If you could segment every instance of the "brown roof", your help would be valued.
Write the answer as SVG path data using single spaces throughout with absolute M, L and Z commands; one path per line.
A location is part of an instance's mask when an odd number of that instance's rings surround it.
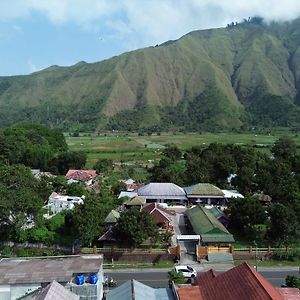
M 173 210 L 168 209 L 163 207 L 157 203 L 151 203 L 144 205 L 144 206 L 142 210 L 146 211 L 150 213 L 152 210 L 157 209 L 158 209 L 163 212 L 169 215 L 174 215 L 172 216 L 176 215 L 176 212 Z
M 112 228 L 109 228 L 103 235 L 98 238 L 98 241 L 116 241 L 116 239 L 114 235 L 114 233 Z
M 103 259 L 103 255 L 96 255 L 90 256 L 78 255 L 72 256 L 45 257 L 25 258 L 4 258 L 0 260 L 0 284 L 16 284 L 39 283 L 49 283 L 55 280 L 59 282 L 69 282 L 72 278 L 73 274 L 80 273 L 96 273 L 100 270 Z
M 156 203 L 150 203 L 152 204 L 148 204 L 143 207 L 142 210 L 149 213 L 154 219 L 157 224 L 162 223 L 166 223 L 170 222 L 170 220 L 167 216 L 167 215 L 171 215 L 172 213 L 166 209 L 160 206 Z
M 79 170 L 71 169 L 67 172 L 66 177 L 69 179 L 71 179 L 79 181 L 84 181 L 82 182 L 88 181 L 96 177 L 97 176 L 96 171 L 97 170 Z
M 178 297 L 179 295 L 179 300 L 204 300 L 202 297 L 200 290 L 198 286 L 184 286 L 186 287 L 181 287 L 177 289 Z
M 193 287 L 195 291 L 199 288 L 201 295 L 203 300 L 216 300 L 233 299 L 246 300 L 250 299 L 265 300 L 281 300 L 283 299 L 280 293 L 262 276 L 247 264 L 244 263 L 222 274 L 215 274 L 212 270 L 201 275 L 196 279 L 197 285 Z M 190 290 L 184 291 L 184 290 L 180 292 L 179 300 L 188 300 L 191 292 Z M 177 289 L 179 293 L 181 288 Z

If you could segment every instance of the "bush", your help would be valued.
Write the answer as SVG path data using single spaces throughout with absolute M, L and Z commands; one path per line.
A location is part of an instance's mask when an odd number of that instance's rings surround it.
M 174 270 L 173 268 L 169 273 L 169 286 L 171 286 L 173 281 L 176 284 L 181 284 L 185 283 L 185 280 L 182 272 L 176 272 L 175 268 Z

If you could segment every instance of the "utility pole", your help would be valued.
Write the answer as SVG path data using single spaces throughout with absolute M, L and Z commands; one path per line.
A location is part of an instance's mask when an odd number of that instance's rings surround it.
M 253 243 L 255 246 L 256 247 L 255 252 L 255 268 L 258 273 L 257 257 L 257 244 L 255 240 L 254 239 Z

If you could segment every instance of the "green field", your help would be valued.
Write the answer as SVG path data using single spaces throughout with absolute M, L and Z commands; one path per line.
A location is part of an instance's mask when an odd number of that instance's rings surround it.
M 70 149 L 76 151 L 83 151 L 87 153 L 88 157 L 88 161 L 87 165 L 90 166 L 99 158 L 110 158 L 117 161 L 126 162 L 147 162 L 153 160 L 159 159 L 161 153 L 164 147 L 168 144 L 173 143 L 178 146 L 181 150 L 186 150 L 194 146 L 201 146 L 205 147 L 211 143 L 230 143 L 253 146 L 258 145 L 258 149 L 268 152 L 270 148 L 279 137 L 285 135 L 291 136 L 299 147 L 300 145 L 300 135 L 283 130 L 270 134 L 246 133 L 205 133 L 199 134 L 195 133 L 179 134 L 175 134 L 165 133 L 160 135 L 140 136 L 136 134 L 108 134 L 98 136 L 94 134 L 82 134 L 78 137 L 71 137 L 66 135 L 66 139 Z M 260 148 L 263 144 L 266 147 Z

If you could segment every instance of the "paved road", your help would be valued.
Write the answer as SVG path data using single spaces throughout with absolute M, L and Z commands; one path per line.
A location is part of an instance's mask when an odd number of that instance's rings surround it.
M 125 282 L 130 279 L 135 279 L 147 285 L 154 287 L 167 287 L 168 283 L 168 272 L 165 270 L 152 270 L 150 271 L 146 270 L 142 271 L 138 270 L 134 271 L 135 270 L 129 271 L 119 271 L 121 270 L 111 272 L 107 272 L 104 270 L 105 275 L 113 277 L 119 285 Z M 286 269 L 282 270 L 268 270 L 258 271 L 274 286 L 279 287 L 285 283 L 285 277 L 288 275 L 299 275 L 298 271 L 294 268 L 290 270 Z M 198 272 L 199 275 L 204 272 Z

